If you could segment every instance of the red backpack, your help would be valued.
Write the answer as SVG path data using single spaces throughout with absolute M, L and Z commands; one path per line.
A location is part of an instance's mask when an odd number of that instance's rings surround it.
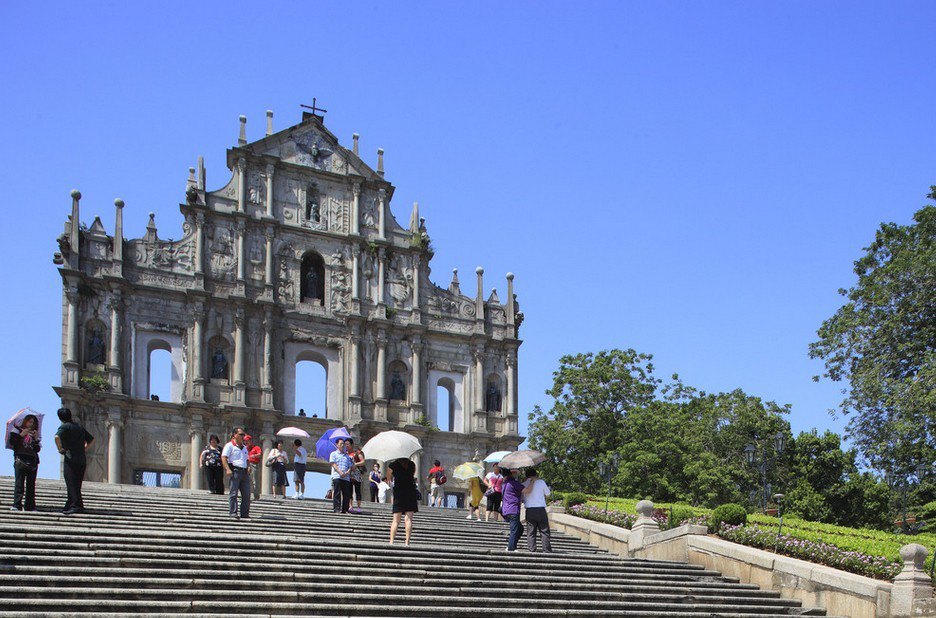
M 443 485 L 447 482 L 447 478 L 444 472 L 445 471 L 438 471 L 436 474 L 436 481 L 438 485 Z

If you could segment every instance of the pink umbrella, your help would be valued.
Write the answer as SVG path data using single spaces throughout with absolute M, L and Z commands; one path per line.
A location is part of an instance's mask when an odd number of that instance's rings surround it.
M 312 436 L 307 432 L 299 428 L 295 427 L 285 427 L 277 432 L 276 435 L 279 437 L 289 437 L 304 438 L 311 439 Z
M 41 427 L 44 415 L 28 407 L 20 410 L 9 419 L 6 424 L 4 442 L 6 448 L 11 448 L 9 440 L 11 432 L 19 433 L 20 428 L 24 418 L 28 415 L 34 415 L 37 420 L 37 431 L 41 437 Z

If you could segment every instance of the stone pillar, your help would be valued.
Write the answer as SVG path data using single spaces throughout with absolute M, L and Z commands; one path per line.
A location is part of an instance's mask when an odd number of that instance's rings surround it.
M 509 417 L 516 414 L 515 406 L 515 388 L 516 390 L 515 380 L 516 360 L 510 352 L 505 359 L 506 369 L 506 382 L 505 405 L 505 415 Z
M 352 289 L 352 300 L 359 300 L 359 265 L 360 247 L 355 244 L 352 248 L 352 281 L 351 285 Z
M 237 237 L 237 282 L 243 282 L 245 277 L 245 244 L 246 226 L 244 221 L 238 221 L 236 225 Z
M 274 115 L 272 110 L 266 110 L 267 123 L 266 134 L 268 136 L 273 134 L 273 115 Z
M 479 266 L 476 268 L 477 280 L 477 290 L 475 303 L 476 319 L 476 329 L 482 333 L 484 330 L 484 310 L 483 287 L 483 268 Z
M 190 454 L 189 475 L 190 489 L 195 490 L 201 490 L 203 487 L 203 476 L 202 471 L 199 465 L 200 455 L 203 448 L 203 443 L 204 433 L 202 428 L 193 425 L 189 430 L 190 440 Z
M 420 274 L 421 256 L 417 254 L 413 256 L 413 270 L 412 274 L 413 278 L 413 311 L 418 312 L 420 308 Z
M 193 313 L 192 341 L 191 345 L 192 353 L 192 371 L 193 381 L 192 396 L 194 401 L 200 402 L 204 401 L 204 388 L 205 380 L 203 374 L 203 326 L 205 315 L 204 307 L 200 303 L 195 306 Z
M 474 353 L 475 368 L 474 391 L 474 410 L 479 411 L 484 411 L 484 357 L 483 348 L 479 346 Z
M 72 207 L 69 228 L 69 254 L 68 259 L 70 268 L 74 270 L 79 270 L 80 238 L 80 213 L 79 204 L 81 197 L 81 193 L 77 190 L 73 190 L 69 193 L 72 198 Z
M 245 361 L 246 356 L 245 351 L 244 338 L 245 320 L 244 309 L 241 307 L 237 307 L 234 318 L 234 326 L 235 330 L 234 337 L 235 342 L 234 359 L 234 405 L 245 405 L 244 397 L 245 385 L 244 377 Z
M 385 368 L 386 358 L 385 350 L 386 346 L 386 337 L 382 332 L 378 334 L 377 343 L 378 350 L 377 355 L 377 378 L 375 400 L 386 400 L 385 384 L 386 366 Z
M 124 201 L 118 198 L 114 200 L 115 208 L 115 228 L 112 252 L 113 264 L 113 276 L 122 277 L 123 249 L 123 215 Z
M 266 460 L 273 446 L 273 436 L 265 433 L 262 437 L 262 458 L 259 467 L 261 471 L 261 495 L 272 495 L 272 468 L 265 465 Z
M 357 236 L 360 232 L 360 198 L 361 188 L 360 183 L 354 183 L 352 189 L 353 193 L 353 197 L 351 215 L 351 233 Z
M 903 570 L 895 577 L 891 593 L 890 610 L 890 616 L 897 618 L 908 618 L 914 615 L 914 608 L 915 602 L 933 598 L 933 582 L 924 569 L 924 563 L 928 553 L 926 548 L 919 544 L 914 543 L 903 546 L 900 550 L 900 556 L 904 563 Z
M 360 337 L 353 335 L 350 337 L 349 354 L 350 386 L 349 388 L 350 396 L 355 397 L 360 397 L 359 360 L 359 351 Z
M 196 232 L 195 245 L 194 268 L 195 274 L 199 275 L 203 274 L 204 264 L 204 220 L 205 218 L 203 213 L 197 213 L 195 217 L 195 226 Z
M 411 361 L 412 367 L 412 378 L 411 403 L 417 405 L 421 404 L 421 371 L 422 367 L 421 362 L 421 354 L 422 342 L 419 338 L 415 338 L 411 345 L 412 351 L 412 357 Z
M 265 231 L 266 246 L 265 249 L 265 285 L 272 290 L 273 282 L 274 265 L 273 250 L 274 228 L 268 227 Z
M 644 546 L 644 542 L 647 537 L 660 532 L 659 524 L 652 518 L 654 508 L 654 504 L 649 500 L 643 500 L 637 503 L 636 508 L 638 516 L 637 521 L 633 524 L 630 535 L 628 539 L 628 551 L 631 552 Z
M 385 224 L 386 196 L 386 192 L 383 188 L 378 191 L 378 234 L 380 239 L 385 239 Z
M 106 420 L 106 424 L 108 432 L 107 468 L 108 472 L 107 480 L 108 484 L 119 484 L 121 481 L 121 469 L 122 433 L 123 421 L 121 417 L 119 408 L 113 409 Z
M 122 306 L 122 300 L 120 290 L 116 288 L 112 290 L 110 299 L 108 305 L 111 311 L 110 320 L 111 324 L 110 326 L 109 365 L 108 370 L 112 391 L 118 393 L 122 392 L 122 379 L 120 347 L 121 335 L 121 326 L 120 313 Z
M 267 164 L 266 169 L 266 216 L 272 218 L 274 215 L 273 210 L 274 188 L 273 178 L 275 167 L 273 164 Z
M 508 272 L 506 276 L 507 282 L 507 294 L 506 315 L 507 325 L 510 327 L 514 326 L 515 322 L 514 291 L 513 285 L 514 273 Z M 509 328 L 509 335 L 514 338 L 514 329 Z
M 246 211 L 245 205 L 246 199 L 247 164 L 245 158 L 239 158 L 237 161 L 237 171 L 238 175 L 237 184 L 237 211 L 242 213 Z
M 273 326 L 271 309 L 267 308 L 265 312 L 263 323 L 264 329 L 263 361 L 262 398 L 262 407 L 271 409 L 274 407 L 273 403 L 272 368 L 272 328 Z
M 79 326 L 78 311 L 79 294 L 76 285 L 69 282 L 65 293 L 68 301 L 67 315 L 66 362 L 77 364 L 79 360 L 78 355 Z
M 384 247 L 380 247 L 378 253 L 378 279 L 377 304 L 380 305 L 385 305 L 384 287 L 385 279 L 385 269 L 386 251 Z
M 246 126 L 247 118 L 243 115 L 239 115 L 239 130 L 238 145 L 243 146 L 247 144 L 246 133 Z

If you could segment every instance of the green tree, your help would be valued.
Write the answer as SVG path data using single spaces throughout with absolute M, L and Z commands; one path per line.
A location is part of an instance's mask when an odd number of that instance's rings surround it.
M 917 463 L 932 465 L 936 434 L 936 206 L 927 206 L 915 213 L 911 225 L 881 224 L 874 240 L 854 266 L 858 281 L 852 288 L 839 291 L 848 300 L 818 329 L 818 340 L 809 345 L 809 355 L 824 360 L 825 370 L 821 377 L 849 383 L 839 410 L 851 417 L 847 429 L 850 438 L 873 468 L 903 475 L 909 474 Z M 936 187 L 931 187 L 930 199 L 936 200 Z

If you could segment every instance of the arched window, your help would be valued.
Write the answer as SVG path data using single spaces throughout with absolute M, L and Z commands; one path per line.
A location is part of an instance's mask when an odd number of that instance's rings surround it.
M 148 375 L 148 385 L 147 398 L 162 401 L 171 401 L 171 389 L 173 369 L 172 364 L 171 349 L 166 343 L 153 341 L 150 345 Z
M 85 353 L 84 357 L 85 365 L 105 365 L 107 361 L 107 330 L 103 323 L 98 320 L 90 320 L 86 326 L 85 341 Z
M 322 258 L 318 253 L 310 251 L 303 257 L 300 270 L 301 278 L 300 286 L 302 302 L 308 302 L 319 305 L 323 305 L 325 294 L 325 275 L 324 262 Z
M 389 365 L 387 377 L 387 391 L 386 396 L 388 400 L 402 401 L 406 401 L 409 381 L 409 370 L 406 364 L 400 360 L 396 360 Z
M 499 376 L 493 374 L 488 376 L 486 383 L 484 397 L 485 410 L 492 412 L 501 412 L 503 399 L 501 386 Z
M 316 360 L 299 360 L 295 366 L 296 375 L 295 382 L 295 410 L 303 409 L 307 417 L 327 418 L 327 370 L 324 364 Z
M 231 347 L 225 338 L 220 336 L 213 337 L 208 345 L 209 359 L 208 376 L 213 380 L 230 381 L 230 373 Z
M 454 396 L 455 384 L 451 379 L 443 378 L 438 381 L 436 388 L 437 389 L 436 398 L 436 419 L 439 430 L 444 431 L 454 431 L 454 415 L 455 411 L 454 400 Z

